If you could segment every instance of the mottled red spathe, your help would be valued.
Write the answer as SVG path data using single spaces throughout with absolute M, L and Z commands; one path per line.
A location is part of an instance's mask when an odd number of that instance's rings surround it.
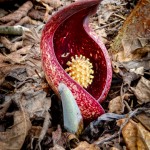
M 57 88 L 59 83 L 62 82 L 66 84 L 69 87 L 73 94 L 82 113 L 84 120 L 89 121 L 96 119 L 99 116 L 105 112 L 99 103 L 102 102 L 105 98 L 109 90 L 112 76 L 112 72 L 110 60 L 106 49 L 103 43 L 93 33 L 89 27 L 88 21 L 88 17 L 93 11 L 95 11 L 100 1 L 98 0 L 82 0 L 72 4 L 69 6 L 64 8 L 54 15 L 52 17 L 48 22 L 45 27 L 43 31 L 41 42 L 41 46 L 43 67 L 47 80 L 50 85 L 54 91 L 58 94 Z M 65 71 L 67 67 L 67 61 L 71 60 L 71 56 L 80 55 L 80 54 L 91 60 L 89 61 L 93 64 L 94 74 L 94 78 L 92 83 L 86 90 L 79 85 L 72 79 L 68 75 Z

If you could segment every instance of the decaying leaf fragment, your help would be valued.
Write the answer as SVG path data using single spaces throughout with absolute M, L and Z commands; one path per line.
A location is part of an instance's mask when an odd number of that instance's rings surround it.
M 14 65 L 3 63 L 0 61 L 0 86 L 4 81 L 6 76 L 13 71 L 17 69 L 24 68 L 26 68 L 22 65 Z M 0 58 L 1 60 L 1 56 L 0 54 Z
M 131 150 L 138 150 L 136 149 L 142 150 L 146 150 L 150 149 L 150 144 L 149 146 L 150 138 L 150 132 L 143 127 L 140 123 L 137 123 L 132 120 L 130 120 L 125 126 L 122 131 L 123 137 L 127 146 L 128 149 Z M 120 125 L 124 123 L 125 119 L 120 119 L 122 120 L 118 120 L 117 124 L 119 125 L 120 123 Z
M 11 150 L 15 149 L 16 150 L 20 150 L 28 133 L 28 132 L 31 127 L 31 123 L 28 117 L 23 110 L 21 111 L 16 111 L 14 115 L 14 125 L 10 128 L 5 131 L 7 132 L 0 132 L 0 148 L 2 148 L 4 150 Z
M 148 116 L 148 113 L 142 113 L 136 116 L 136 117 L 142 124 L 142 125 L 150 131 L 150 116 Z
M 150 102 L 150 81 L 146 79 L 143 77 L 142 76 L 138 83 L 136 87 L 134 88 L 132 88 L 132 89 L 134 93 L 137 98 L 139 104 L 141 104 L 145 103 Z
M 150 27 L 150 15 L 149 11 L 150 5 L 150 1 L 148 0 L 139 0 L 138 4 L 136 6 L 129 16 L 126 20 L 121 30 L 115 39 L 111 47 L 111 51 L 113 55 L 113 59 L 121 62 L 133 60 L 141 58 L 148 52 L 149 52 L 150 46 L 149 42 L 150 32 L 149 33 Z
M 120 114 L 124 112 L 124 107 L 125 107 L 123 102 L 121 98 L 121 96 L 117 96 L 117 97 L 113 99 L 109 102 L 109 106 L 108 106 L 110 114 L 111 113 L 115 113 Z

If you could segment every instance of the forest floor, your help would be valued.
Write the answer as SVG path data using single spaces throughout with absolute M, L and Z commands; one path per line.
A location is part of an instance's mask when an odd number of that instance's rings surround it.
M 66 149 L 79 150 L 123 150 L 127 149 L 132 150 L 146 150 L 150 149 L 150 52 L 150 0 L 103 0 L 99 6 L 95 15 L 90 18 L 90 25 L 93 30 L 106 46 L 111 60 L 113 73 L 111 87 L 106 100 L 101 104 L 105 111 L 105 115 L 87 125 L 79 137 L 72 133 L 67 132 L 63 127 L 63 112 L 61 102 L 49 86 L 45 78 L 42 66 L 40 48 L 40 42 L 42 30 L 44 26 L 54 13 L 76 1 L 74 0 L 57 0 L 17 1 L 9 2 L 5 4 L 0 0 L 0 150 L 35 150 L 39 149 L 46 150 L 62 150 Z

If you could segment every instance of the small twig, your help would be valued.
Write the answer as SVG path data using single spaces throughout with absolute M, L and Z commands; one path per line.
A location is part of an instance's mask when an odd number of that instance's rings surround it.
M 132 110 L 126 101 L 124 101 L 124 103 L 126 106 L 128 110 L 128 111 L 132 111 Z
M 120 15 L 114 13 L 113 15 L 112 13 L 112 15 L 120 18 L 124 20 L 126 20 L 126 18 Z
M 16 89 L 18 89 L 26 83 L 30 82 L 31 81 L 37 82 L 36 81 L 34 78 L 31 77 L 26 78 L 23 82 L 22 80 L 22 84 L 21 82 L 17 87 L 16 85 Z
M 11 42 L 21 41 L 22 40 L 22 36 L 19 36 L 11 40 Z
M 43 79 L 36 69 L 35 68 L 35 73 L 38 75 L 39 79 L 43 80 L 41 79 Z
M 102 29 L 116 23 L 120 22 L 122 20 L 118 19 L 120 20 L 116 20 L 112 22 L 102 26 L 94 30 L 94 31 Z
M 129 121 L 131 118 L 140 113 L 144 111 L 149 110 L 149 108 L 144 108 L 146 107 L 142 108 L 138 108 L 135 110 L 130 112 L 128 118 L 126 118 L 125 122 L 122 124 L 118 132 L 115 134 L 111 136 L 100 141 L 94 144 L 100 145 L 99 146 L 105 142 L 109 141 L 115 138 L 121 134 L 122 130 Z
M 41 131 L 40 135 L 38 139 L 38 145 L 37 144 L 35 149 L 37 149 L 38 146 L 39 148 L 41 150 L 41 142 L 43 139 L 50 125 L 51 124 L 50 119 L 51 118 L 49 113 L 50 112 L 46 111 L 45 118 L 42 130 Z
M 30 30 L 26 28 L 21 26 L 0 26 L 0 34 L 7 35 L 22 35 L 23 31 L 28 30 Z
M 1 109 L 0 110 L 0 119 L 3 119 L 5 117 L 6 113 L 12 102 L 12 100 L 9 101 L 4 103 L 5 104 L 0 105 L 0 108 L 3 108 Z

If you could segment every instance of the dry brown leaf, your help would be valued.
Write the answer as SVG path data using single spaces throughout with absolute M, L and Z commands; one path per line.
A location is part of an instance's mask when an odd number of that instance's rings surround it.
M 27 84 L 28 86 L 23 88 L 21 92 L 20 91 L 20 96 L 22 96 L 22 97 L 21 101 L 22 105 L 28 114 L 29 114 L 30 118 L 33 118 L 35 116 L 39 117 L 43 117 L 45 116 L 45 112 L 50 108 L 51 103 L 51 99 L 46 97 L 46 92 L 42 91 L 43 90 L 35 91 L 33 86 L 33 88 L 31 88 L 31 84 Z M 24 96 L 21 95 L 23 94 Z
M 137 123 L 132 120 L 129 120 L 129 121 L 122 130 L 123 137 L 127 146 L 128 149 L 131 150 L 148 150 L 150 147 L 150 132 L 143 127 L 140 123 Z M 117 123 L 119 126 L 123 124 L 125 121 L 125 119 L 120 119 L 122 120 L 118 120 Z
M 4 45 L 3 46 L 10 50 L 10 52 L 16 51 L 17 49 L 22 47 L 22 41 L 17 42 L 13 43 L 10 41 L 5 37 L 1 36 L 0 38 L 0 42 Z
M 6 76 L 13 71 L 17 69 L 24 68 L 26 67 L 22 65 L 13 65 L 4 63 L 0 63 L 0 86 L 4 81 Z
M 7 132 L 0 132 L 1 136 L 0 137 L 0 148 L 4 148 L 1 150 L 10 150 L 14 149 L 16 150 L 20 150 L 28 133 L 28 132 L 31 127 L 31 123 L 28 117 L 25 113 L 24 111 L 16 111 L 14 115 L 14 125 L 10 128 L 5 131 Z
M 138 103 L 141 104 L 145 103 L 150 102 L 150 81 L 146 79 L 143 77 L 142 76 L 138 83 L 136 87 L 135 88 L 131 88 L 133 91 L 138 100 Z
M 37 77 L 37 72 L 36 74 L 35 69 L 42 78 L 44 74 L 41 65 L 42 67 L 41 63 L 40 52 L 40 36 L 36 30 L 34 29 L 29 30 L 31 31 L 27 31 L 23 32 L 23 45 L 26 46 L 31 45 L 32 47 L 30 51 L 30 53 L 28 53 L 28 61 L 26 61 L 27 66 L 27 70 L 28 76 Z
M 90 144 L 85 141 L 81 142 L 80 142 L 78 146 L 79 147 L 77 147 L 71 150 L 100 150 L 100 149 L 97 145 L 93 144 Z
M 131 121 L 133 120 L 130 120 L 123 129 L 122 131 L 123 137 L 127 146 L 129 150 L 137 150 L 137 129 L 135 125 L 135 122 Z M 121 120 L 123 122 L 120 124 L 124 123 L 125 119 L 123 120 Z M 120 121 L 120 120 L 119 119 L 118 123 Z
M 19 100 L 20 101 L 27 114 L 28 114 L 30 118 L 39 117 L 45 118 L 45 112 L 47 112 L 51 106 L 51 99 L 50 97 L 46 97 L 47 93 L 43 91 L 42 87 L 39 82 L 41 82 L 41 80 L 37 78 L 35 80 L 31 78 L 28 78 L 31 80 L 21 81 L 14 93 L 7 96 L 7 101 L 11 100 L 12 98 L 17 104 Z
M 27 30 L 23 32 L 23 46 L 31 45 L 35 45 L 40 44 L 40 34 L 38 34 L 38 33 L 34 28 L 32 29 L 27 31 Z
M 122 39 L 122 41 L 123 49 L 125 50 L 124 53 L 127 58 L 131 53 L 137 56 L 134 57 L 139 57 L 139 58 L 144 55 L 148 52 L 150 51 L 150 49 L 145 47 L 150 47 L 147 45 L 150 45 L 149 40 L 149 38 L 142 38 L 144 39 L 138 38 L 134 38 L 136 39 Z
M 109 107 L 108 105 L 109 111 L 109 112 L 114 113 L 120 114 L 125 111 L 124 110 L 125 105 L 123 103 L 123 101 L 122 101 L 120 96 L 117 96 L 117 97 L 113 99 L 109 102 Z
M 146 150 L 150 149 L 150 132 L 148 132 L 139 122 L 137 125 L 138 134 L 138 138 L 137 142 L 138 150 Z
M 146 127 L 150 132 L 150 118 L 147 114 L 143 113 L 136 116 L 136 118 L 141 122 L 144 127 Z
M 16 22 L 20 20 L 21 18 L 26 16 L 28 12 L 33 6 L 32 2 L 30 1 L 25 2 L 21 7 L 20 5 L 19 9 L 12 13 L 7 15 L 8 16 L 5 16 L 1 18 L 0 17 L 0 21 L 4 22 L 8 22 L 12 21 L 12 20 Z
M 147 42 L 150 36 L 150 31 L 149 33 L 150 27 L 150 15 L 149 11 L 150 5 L 150 1 L 148 0 L 140 0 L 134 9 L 126 20 L 121 30 L 115 39 L 111 47 L 111 52 L 113 55 L 113 59 L 121 62 L 133 60 L 141 58 L 148 50 L 149 52 L 149 47 Z M 144 38 L 144 43 L 143 41 Z
M 8 61 L 12 63 L 11 64 L 17 63 L 18 64 L 22 63 L 23 61 L 24 63 L 27 58 L 27 54 L 29 53 L 32 46 L 33 45 L 27 45 L 29 46 L 24 46 L 24 47 L 18 50 L 7 55 L 6 55 L 5 59 L 10 60 Z

